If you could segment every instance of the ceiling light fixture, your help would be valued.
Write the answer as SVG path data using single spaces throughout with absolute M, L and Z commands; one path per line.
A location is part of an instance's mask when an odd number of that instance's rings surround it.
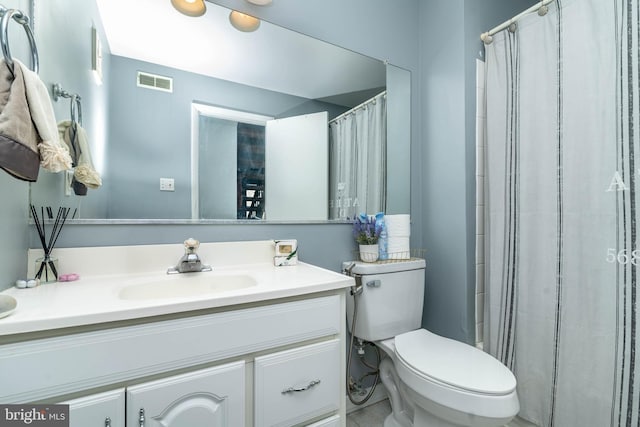
M 176 10 L 185 15 L 192 17 L 197 17 L 201 16 L 206 12 L 206 8 L 204 0 L 171 0 L 171 3 Z
M 258 29 L 261 21 L 259 19 L 249 15 L 233 10 L 229 16 L 229 20 L 233 27 L 240 31 L 245 32 L 252 32 Z
M 272 2 L 272 0 L 247 0 L 248 2 L 256 5 L 263 6 L 270 5 Z

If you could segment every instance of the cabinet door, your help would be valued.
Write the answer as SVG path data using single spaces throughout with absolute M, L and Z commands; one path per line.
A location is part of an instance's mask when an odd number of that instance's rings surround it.
M 242 361 L 191 372 L 133 386 L 127 388 L 127 425 L 137 427 L 211 427 L 226 426 L 233 427 L 244 426 L 245 363 Z
M 125 427 L 125 418 L 124 414 L 125 406 L 125 390 L 121 388 L 110 391 L 91 395 L 61 403 L 69 405 L 69 427 Z

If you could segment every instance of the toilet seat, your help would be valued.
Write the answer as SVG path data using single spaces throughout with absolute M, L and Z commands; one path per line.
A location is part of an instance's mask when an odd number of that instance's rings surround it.
M 395 337 L 395 351 L 398 361 L 415 371 L 419 372 L 425 378 L 463 391 L 491 395 L 505 395 L 514 391 L 516 387 L 516 380 L 513 374 L 500 362 L 488 354 L 472 346 L 450 339 L 439 336 L 424 329 L 419 329 L 402 334 Z
M 472 346 L 439 336 L 423 329 L 419 329 L 396 336 L 394 340 L 395 350 L 394 354 L 396 370 L 400 378 L 416 397 L 422 396 L 443 406 L 471 414 L 497 418 L 513 416 L 519 409 L 515 378 L 508 368 L 491 356 Z

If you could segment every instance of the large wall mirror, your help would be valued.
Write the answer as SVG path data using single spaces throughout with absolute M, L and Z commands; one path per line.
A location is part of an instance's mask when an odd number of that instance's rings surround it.
M 209 1 L 204 16 L 193 18 L 178 13 L 167 0 L 35 0 L 35 32 L 40 54 L 40 75 L 44 82 L 63 91 L 53 105 L 58 122 L 80 116 L 69 97 L 78 94 L 91 164 L 102 180 L 100 188 L 81 188 L 71 173 L 51 174 L 41 169 L 39 180 L 31 185 L 31 204 L 77 208 L 77 219 L 108 220 L 275 220 L 279 221 L 338 220 L 381 205 L 389 213 L 409 213 L 410 75 L 408 71 L 263 21 L 255 32 L 240 32 L 229 23 L 230 10 Z M 366 132 L 356 129 L 364 119 L 376 124 L 376 132 L 367 127 L 365 144 L 384 136 L 383 143 L 365 155 L 362 147 L 343 149 L 344 141 Z M 344 170 L 360 164 L 368 164 L 357 179 L 345 178 Z M 356 195 L 356 191 L 377 194 L 367 203 Z M 356 119 L 358 111 L 370 112 Z

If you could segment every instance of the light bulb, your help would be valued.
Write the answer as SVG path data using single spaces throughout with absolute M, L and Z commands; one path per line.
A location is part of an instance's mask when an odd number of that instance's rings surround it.
M 247 32 L 251 32 L 257 30 L 260 25 L 260 20 L 254 17 L 234 10 L 230 13 L 229 18 L 230 22 L 234 27 L 240 31 Z
M 193 17 L 197 17 L 201 16 L 206 12 L 206 8 L 204 0 L 170 0 L 173 7 L 181 13 Z

